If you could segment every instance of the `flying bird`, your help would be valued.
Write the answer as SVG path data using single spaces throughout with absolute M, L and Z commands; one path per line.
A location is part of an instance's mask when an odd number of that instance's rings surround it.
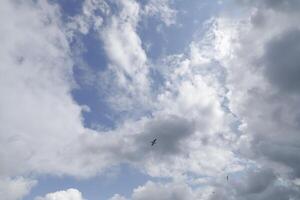
M 151 142 L 151 146 L 153 146 L 156 142 L 157 139 L 156 138 L 152 141 Z

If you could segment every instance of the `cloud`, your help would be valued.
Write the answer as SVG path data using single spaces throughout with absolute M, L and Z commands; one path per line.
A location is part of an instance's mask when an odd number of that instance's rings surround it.
M 190 45 L 187 51 L 181 54 L 167 56 L 156 62 L 165 67 L 159 68 L 151 65 L 143 48 L 137 29 L 143 12 L 151 16 L 160 14 L 167 25 L 172 25 L 175 13 L 166 2 L 151 1 L 143 8 L 135 0 L 112 2 L 118 8 L 113 12 L 104 1 L 85 1 L 82 14 L 74 18 L 69 27 L 64 28 L 58 6 L 42 1 L 17 3 L 10 1 L 1 1 L 0 19 L 1 23 L 0 76 L 0 123 L 0 144 L 5 151 L 0 152 L 0 177 L 14 177 L 26 174 L 42 174 L 69 175 L 77 177 L 90 177 L 123 163 L 132 165 L 151 176 L 172 178 L 166 184 L 150 182 L 133 190 L 131 198 L 135 200 L 158 199 L 280 199 L 299 198 L 299 190 L 295 183 L 300 174 L 299 163 L 299 99 L 298 62 L 300 32 L 297 20 L 290 17 L 296 13 L 280 12 L 264 8 L 251 7 L 240 18 L 220 17 L 208 23 L 211 27 L 202 39 L 196 38 Z M 81 112 L 85 109 L 74 101 L 71 94 L 74 84 L 72 69 L 74 63 L 69 43 L 75 33 L 88 34 L 92 27 L 103 43 L 109 62 L 108 69 L 100 74 L 100 88 L 113 108 L 123 116 L 114 129 L 100 132 L 83 127 Z M 23 178 L 1 178 L 0 185 L 7 198 L 18 199 L 26 194 L 36 182 Z M 79 191 L 70 189 L 48 194 L 37 199 L 73 198 L 84 199 Z M 162 78 L 154 92 L 153 81 L 149 75 L 151 66 Z M 265 5 L 275 7 L 282 4 L 264 1 Z M 151 146 L 150 141 L 157 137 L 157 145 Z M 111 199 L 127 199 L 118 194 Z M 227 182 L 225 177 L 229 174 L 231 179 Z M 12 193 L 15 187 L 18 192 Z
M 137 2 L 129 0 L 131 1 L 119 1 L 116 5 L 120 8 L 120 12 L 110 17 L 109 24 L 102 29 L 99 33 L 104 45 L 104 48 L 110 62 L 108 66 L 109 69 L 104 73 L 100 75 L 102 79 L 101 85 L 100 87 L 106 92 L 109 103 L 110 102 L 113 109 L 126 111 L 135 109 L 136 111 L 141 110 L 140 112 L 144 111 L 151 104 L 149 92 L 150 88 L 150 84 L 148 79 L 149 73 L 149 67 L 147 64 L 147 57 L 145 52 L 142 47 L 142 43 L 136 29 L 140 18 L 140 6 Z
M 111 24 L 106 25 L 101 35 L 110 61 L 109 70 L 101 74 L 109 84 L 108 96 L 113 106 L 118 107 L 115 103 L 119 104 L 121 111 L 125 109 L 129 114 L 126 120 L 108 134 L 86 134 L 79 138 L 80 148 L 76 150 L 83 159 L 82 163 L 94 163 L 93 160 L 105 160 L 105 162 L 88 165 L 89 171 L 92 175 L 98 170 L 100 171 L 111 165 L 116 165 L 122 162 L 131 163 L 152 176 L 176 177 L 190 172 L 197 174 L 214 176 L 229 165 L 231 170 L 237 170 L 240 160 L 234 156 L 231 147 L 236 138 L 228 126 L 233 120 L 231 114 L 226 113 L 222 106 L 222 99 L 224 95 L 224 89 L 221 85 L 219 78 L 211 73 L 219 70 L 211 64 L 193 62 L 191 55 L 172 55 L 161 61 L 165 68 L 158 70 L 164 80 L 157 91 L 148 90 L 148 85 L 152 80 L 147 75 L 149 66 L 140 44 L 140 40 L 136 32 L 140 9 L 137 3 L 131 1 L 119 3 L 120 12 L 111 16 Z M 158 138 L 158 145 L 152 149 L 149 143 L 154 138 Z M 131 118 L 131 114 L 137 110 L 140 112 L 138 117 Z M 131 36 L 126 36 L 127 32 L 133 36 L 133 40 L 128 40 Z M 200 48 L 201 44 L 192 48 Z M 100 83 L 106 87 L 105 81 Z M 191 166 L 188 170 L 185 166 Z M 137 78 L 141 76 L 142 80 Z M 132 49 L 136 49 L 133 53 Z
M 29 180 L 22 178 L 24 177 L 13 178 L 15 179 L 2 177 L 0 179 L 0 192 L 1 198 L 8 200 L 17 200 L 21 199 L 27 195 L 30 191 L 32 187 L 36 185 L 37 181 L 33 180 Z
M 182 200 L 193 199 L 197 199 L 196 195 L 194 194 L 192 190 L 187 184 L 181 183 L 170 183 L 164 184 L 156 183 L 149 181 L 144 185 L 136 188 L 135 188 L 130 199 L 135 200 L 148 200 L 152 199 L 169 200 L 178 199 Z M 117 200 L 126 199 L 118 195 L 115 195 L 111 200 Z
M 229 176 L 229 182 L 223 176 L 223 179 L 207 180 L 203 182 L 199 187 L 199 185 L 192 187 L 184 181 L 161 183 L 157 183 L 150 181 L 134 189 L 129 199 L 136 200 L 161 199 L 161 200 L 178 199 L 184 200 L 185 199 L 198 199 L 209 200 L 226 199 L 234 200 L 239 199 L 243 200 L 266 199 L 272 198 L 277 199 L 281 199 L 298 198 L 299 194 L 297 194 L 297 188 L 291 185 L 287 185 L 276 181 L 276 176 L 271 169 L 249 169 L 242 172 L 242 174 Z M 111 199 L 126 199 L 126 198 L 116 194 Z
M 132 199 L 137 200 L 147 200 L 155 198 L 156 199 L 168 200 L 175 199 L 183 199 L 181 200 L 188 199 L 195 199 L 191 190 L 187 185 L 183 184 L 165 184 L 167 185 L 158 184 L 151 182 L 147 182 L 144 186 L 136 188 L 133 193 L 132 198 Z
M 297 12 L 300 6 L 300 2 L 296 0 L 270 0 L 254 1 L 244 0 L 242 1 L 251 4 L 256 4 L 259 8 L 259 6 L 263 6 L 263 8 L 272 9 L 276 10 L 277 11 L 281 11 L 288 12 L 290 11 Z
M 128 200 L 124 197 L 119 195 L 120 194 L 115 194 L 114 196 L 109 199 L 110 200 Z
M 145 6 L 143 12 L 146 16 L 157 16 L 168 26 L 176 24 L 176 17 L 177 11 L 170 6 L 171 2 L 172 1 L 166 0 L 161 1 L 157 0 L 150 0 Z
M 2 13 L 4 19 L 16 10 L 20 14 L 11 16 L 10 23 L 3 22 L 1 29 L 4 35 L 1 39 L 3 46 L 0 56 L 2 60 L 1 69 L 1 92 L 3 96 L 0 101 L 2 112 L 1 119 L 1 146 L 8 151 L 1 155 L 1 175 L 12 176 L 30 173 L 62 175 L 66 174 L 78 177 L 89 177 L 123 162 L 137 165 L 144 171 L 155 176 L 173 176 L 182 172 L 211 173 L 215 170 L 219 170 L 234 159 L 224 138 L 228 136 L 228 130 L 218 133 L 224 126 L 224 114 L 214 87 L 207 84 L 200 74 L 192 75 L 187 60 L 179 60 L 177 70 L 173 73 L 168 73 L 166 78 L 169 82 L 161 93 L 157 96 L 158 102 L 152 116 L 142 118 L 138 120 L 128 120 L 119 124 L 116 129 L 108 132 L 97 132 L 83 127 L 81 112 L 84 108 L 75 103 L 70 93 L 74 85 L 72 78 L 72 60 L 66 31 L 61 25 L 58 6 L 51 5 L 44 1 L 17 5 L 12 2 L 4 1 L 1 6 L 7 11 Z M 145 60 L 135 29 L 139 10 L 138 4 L 131 2 L 121 2 L 122 9 L 120 14 L 113 17 L 114 23 L 106 27 L 105 31 L 112 32 L 111 41 L 119 42 L 118 37 L 127 44 L 120 31 L 124 29 L 133 37 L 132 44 L 136 46 L 136 51 L 124 50 L 123 54 L 128 58 L 128 64 L 119 62 L 119 57 L 112 59 L 112 65 L 118 65 L 114 70 L 118 73 L 119 68 L 125 70 L 121 74 L 125 73 L 138 80 L 127 79 L 142 97 L 145 87 L 138 77 L 141 72 L 141 78 L 147 82 Z M 158 137 L 158 144 L 163 145 L 157 147 L 155 153 L 147 146 L 153 137 Z M 166 156 L 166 160 L 157 164 L 161 157 Z M 208 156 L 212 158 L 211 162 L 204 162 Z M 136 72 L 134 67 L 129 67 L 132 63 L 137 65 Z M 185 164 L 192 165 L 191 169 L 186 169 Z M 128 84 L 121 86 L 127 90 Z M 168 142 L 167 137 L 173 137 Z M 170 87 L 171 82 L 175 87 Z
M 62 191 L 58 191 L 53 193 L 49 193 L 44 196 L 46 197 L 36 197 L 35 200 L 84 200 L 84 198 L 82 196 L 81 192 L 76 189 L 71 189 L 73 188 Z
M 298 188 L 287 182 L 281 179 L 275 175 L 272 169 L 262 168 L 264 169 L 256 169 L 250 168 L 245 170 L 239 174 L 233 175 L 229 175 L 229 180 L 227 181 L 219 182 L 217 185 L 216 183 L 212 193 L 209 199 L 213 200 L 222 198 L 223 199 L 239 199 L 243 200 L 266 199 L 288 199 L 292 198 L 297 199 L 299 196 L 299 192 Z
M 299 80 L 300 72 L 299 57 L 298 57 L 300 49 L 300 32 L 297 28 L 292 30 L 288 30 L 277 37 L 268 42 L 265 46 L 265 54 L 263 58 L 265 66 L 265 74 L 267 78 L 268 78 L 272 85 L 278 86 L 280 90 L 284 93 L 285 92 L 290 93 L 288 92 L 296 91 L 297 92 L 300 88 L 300 84 Z
M 297 54 L 298 48 L 297 36 L 299 26 L 293 19 L 294 14 L 280 13 L 257 7 L 253 10 L 249 7 L 249 12 L 245 12 L 240 18 L 222 17 L 214 20 L 208 39 L 210 45 L 205 46 L 205 54 L 198 50 L 202 47 L 201 42 L 193 42 L 191 55 L 195 65 L 207 65 L 215 60 L 225 69 L 225 88 L 229 90 L 226 94 L 228 101 L 228 111 L 234 114 L 241 124 L 237 126 L 239 134 L 236 144 L 237 155 L 234 156 L 251 159 L 247 165 L 272 169 L 255 172 L 247 172 L 246 179 L 242 179 L 240 173 L 244 173 L 244 169 L 234 174 L 232 180 L 243 180 L 235 185 L 230 184 L 227 188 L 225 184 L 206 183 L 217 188 L 211 199 L 267 199 L 276 198 L 281 199 L 298 198 L 299 192 L 297 188 L 293 186 L 292 181 L 299 176 L 299 160 L 297 156 L 299 139 L 297 132 L 299 128 L 299 113 L 296 108 L 299 101 L 297 78 L 298 62 Z M 271 29 L 275 24 L 274 18 L 278 28 Z
M 228 81 L 230 105 L 231 110 L 244 122 L 245 126 L 244 132 L 246 137 L 251 138 L 252 152 L 252 156 L 261 161 L 266 158 L 289 167 L 297 173 L 300 170 L 296 166 L 299 159 L 290 152 L 298 152 L 297 145 L 299 139 L 296 133 L 299 127 L 298 117 L 299 113 L 295 108 L 299 102 L 297 78 L 298 64 L 297 52 L 298 50 L 296 38 L 298 34 L 297 25 L 292 19 L 288 24 L 283 21 L 287 16 L 270 12 L 272 13 L 265 13 L 265 25 L 258 28 L 250 22 L 248 25 L 250 29 L 247 35 L 240 35 L 240 44 L 238 56 L 230 61 L 228 67 Z M 265 34 L 263 34 L 273 22 L 272 17 L 278 18 L 278 22 L 283 23 L 281 27 Z M 250 43 L 254 38 L 258 39 L 254 42 Z M 251 49 L 257 50 L 251 53 Z M 279 146 L 281 146 L 281 150 L 279 152 Z
M 149 143 L 145 143 L 145 141 L 152 141 L 155 137 L 159 143 L 155 149 L 157 156 L 163 155 L 174 154 L 178 154 L 184 150 L 180 148 L 184 148 L 182 145 L 185 139 L 192 135 L 194 132 L 194 125 L 190 122 L 184 118 L 179 117 L 175 116 L 164 116 L 153 120 L 146 124 L 145 130 L 146 131 L 136 137 L 136 143 L 143 146 L 138 149 L 149 149 Z
M 249 171 L 247 174 L 246 181 L 242 179 L 237 181 L 239 181 L 239 182 L 236 186 L 238 191 L 241 195 L 256 194 L 262 192 L 267 189 L 267 187 L 275 181 L 276 177 L 273 171 L 268 169 L 262 169 L 264 170 L 253 171 Z
M 109 5 L 103 0 L 96 1 L 92 0 L 84 0 L 82 6 L 81 13 L 70 18 L 67 24 L 68 32 L 71 35 L 68 35 L 72 37 L 79 33 L 86 35 L 92 31 L 92 30 L 96 31 L 100 30 L 104 22 L 106 17 L 110 15 L 111 11 Z
M 299 171 L 298 166 L 299 159 L 296 155 L 298 151 L 297 145 L 300 140 L 296 133 L 299 127 L 298 117 L 299 113 L 296 108 L 299 101 L 297 78 L 292 78 L 297 75 L 298 65 L 298 61 L 296 56 L 298 49 L 297 45 L 298 25 L 293 21 L 292 14 L 274 12 L 261 8 L 255 8 L 254 16 L 252 11 L 246 14 L 244 18 L 219 21 L 223 25 L 217 26 L 216 35 L 222 35 L 227 29 L 233 29 L 231 37 L 235 38 L 234 42 L 229 43 L 234 56 L 226 55 L 220 60 L 227 71 L 226 84 L 228 91 L 229 108 L 239 119 L 241 123 L 239 129 L 242 134 L 239 140 L 243 144 L 237 147 L 239 152 L 245 157 L 253 160 L 256 166 L 261 166 L 272 169 L 273 173 L 267 172 L 260 172 L 256 175 L 250 173 L 247 182 L 247 186 L 232 192 L 234 196 L 236 192 L 242 197 L 235 197 L 239 199 L 265 199 L 276 198 L 281 199 L 298 198 L 299 192 L 296 188 L 290 185 L 286 186 L 284 184 L 291 184 L 292 180 L 298 177 Z M 253 22 L 253 17 L 257 17 L 261 13 L 261 23 Z M 276 25 L 280 24 L 279 28 L 270 29 L 274 24 L 274 19 L 276 19 Z M 277 176 L 279 173 L 282 179 Z M 258 176 L 264 177 L 262 180 Z
M 73 137 L 83 132 L 80 113 L 82 108 L 73 101 L 70 92 L 73 86 L 72 79 L 72 62 L 69 56 L 70 53 L 67 39 L 60 25 L 59 13 L 57 7 L 49 5 L 46 1 L 30 2 L 24 2 L 18 5 L 10 1 L 4 1 L 0 3 L 3 10 L 0 15 L 3 21 L 0 30 L 2 34 L 1 39 L 2 47 L 0 51 L 1 65 L 0 64 L 1 76 L 1 84 L 0 88 L 1 94 L 0 106 L 2 111 L 0 115 L 0 120 L 3 125 L 0 129 L 1 145 L 6 151 L 1 153 L 1 175 L 10 175 L 14 176 L 32 169 L 39 171 L 51 171 L 57 169 L 57 155 L 62 149 L 66 147 Z M 13 14 L 18 11 L 18 15 Z

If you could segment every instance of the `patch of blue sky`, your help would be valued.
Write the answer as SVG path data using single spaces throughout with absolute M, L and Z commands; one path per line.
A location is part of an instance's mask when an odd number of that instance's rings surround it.
M 82 8 L 82 5 L 84 1 L 80 0 L 49 0 L 50 3 L 58 4 L 60 6 L 61 12 L 63 16 L 74 16 L 80 13 Z
M 122 164 L 121 166 L 112 169 L 106 173 L 92 178 L 86 179 L 77 179 L 72 177 L 42 176 L 38 177 L 38 183 L 32 190 L 30 194 L 22 200 L 31 200 L 38 196 L 45 196 L 45 194 L 55 192 L 61 190 L 66 190 L 70 188 L 75 188 L 82 192 L 84 198 L 90 200 L 106 200 L 113 196 L 116 192 L 117 193 L 123 196 L 130 197 L 133 189 L 139 186 L 144 184 L 150 180 L 157 180 L 142 173 L 138 170 L 126 164 Z
M 100 40 L 99 39 L 98 33 L 94 32 L 95 31 L 90 31 L 88 34 L 81 37 L 81 41 L 82 41 L 86 50 L 83 52 L 82 57 L 87 63 L 89 67 L 96 71 L 103 71 L 106 69 L 108 61 L 104 50 L 103 47 L 103 42 Z
M 105 100 L 105 96 L 100 92 L 98 87 L 100 79 L 97 75 L 106 69 L 108 63 L 103 47 L 102 43 L 93 31 L 92 31 L 86 35 L 81 35 L 79 37 L 84 46 L 85 50 L 81 53 L 82 62 L 76 63 L 73 69 L 74 78 L 78 86 L 77 88 L 72 91 L 73 98 L 81 105 L 86 105 L 90 108 L 90 112 L 83 112 L 84 125 L 89 128 L 95 129 L 98 126 L 110 129 L 114 127 L 114 121 L 111 116 L 112 112 L 108 104 Z

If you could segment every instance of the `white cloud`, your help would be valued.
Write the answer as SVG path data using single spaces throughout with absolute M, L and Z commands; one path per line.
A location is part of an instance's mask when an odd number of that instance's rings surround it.
M 152 176 L 169 177 L 176 181 L 165 184 L 149 182 L 133 191 L 132 200 L 161 199 L 275 199 L 285 199 L 299 196 L 296 181 L 300 174 L 299 163 L 299 119 L 300 113 L 297 108 L 300 103 L 298 81 L 299 26 L 296 19 L 286 20 L 292 17 L 286 12 L 278 13 L 271 9 L 250 8 L 243 18 L 218 18 L 209 23 L 211 27 L 203 39 L 190 43 L 189 51 L 179 55 L 170 55 L 161 61 L 163 68 L 154 68 L 163 78 L 156 92 L 151 90 L 151 80 L 149 76 L 149 61 L 142 47 L 142 42 L 136 31 L 142 12 L 139 4 L 134 0 L 113 2 L 121 9 L 112 14 L 107 4 L 103 1 L 85 1 L 83 8 L 83 15 L 75 19 L 72 30 L 87 34 L 93 25 L 103 42 L 109 61 L 108 70 L 102 74 L 102 89 L 105 88 L 112 107 L 129 113 L 115 129 L 104 132 L 89 130 L 83 126 L 81 112 L 85 108 L 80 106 L 72 99 L 71 92 L 74 85 L 73 79 L 71 54 L 68 42 L 70 28 L 64 29 L 56 6 L 41 0 L 36 3 L 24 2 L 17 5 L 11 1 L 0 2 L 1 41 L 0 58 L 0 110 L 0 143 L 3 150 L 0 153 L 0 175 L 4 177 L 13 177 L 30 173 L 63 175 L 67 174 L 78 177 L 89 177 L 121 163 L 128 163 L 138 167 L 142 171 Z M 0 190 L 7 198 L 17 199 L 25 195 L 36 182 L 21 178 L 0 179 Z M 149 15 L 155 15 L 161 10 L 163 19 L 168 26 L 173 23 L 175 12 L 169 8 L 165 0 L 159 6 L 158 1 L 151 1 L 145 8 Z M 47 200 L 61 198 L 84 199 L 79 191 L 72 189 L 48 194 L 37 199 Z M 96 18 L 96 8 L 106 15 L 108 23 L 102 24 L 102 17 Z M 149 142 L 157 137 L 157 144 L 152 147 Z M 127 199 L 118 194 L 111 199 Z M 229 173 L 231 182 L 227 183 L 224 178 Z M 199 187 L 196 191 L 189 184 Z
M 137 27 L 140 16 L 140 5 L 136 2 L 132 0 L 128 1 L 119 1 L 117 5 L 120 8 L 120 12 L 110 17 L 108 25 L 104 27 L 102 31 L 100 32 L 106 53 L 110 62 L 108 66 L 108 69 L 105 73 L 101 74 L 102 80 L 100 87 L 107 92 L 108 98 L 113 109 L 124 111 L 135 110 L 138 112 L 143 113 L 146 107 L 151 104 L 150 95 L 149 96 L 150 84 L 148 79 L 149 73 L 149 67 L 147 63 L 147 57 L 143 49 L 141 40 L 137 33 Z
M 0 88 L 1 94 L 0 106 L 1 110 L 0 119 L 2 125 L 0 129 L 1 145 L 5 152 L 1 150 L 1 174 L 12 175 L 25 172 L 29 169 L 34 169 L 41 171 L 55 170 L 55 166 L 57 154 L 71 141 L 73 137 L 79 134 L 84 130 L 81 124 L 81 107 L 72 100 L 70 93 L 72 86 L 72 62 L 69 57 L 69 49 L 67 40 L 60 26 L 59 15 L 57 8 L 48 4 L 44 1 L 40 1 L 36 4 L 28 2 L 17 5 L 9 1 L 3 1 L 1 4 L 2 13 L 1 11 L 2 26 L 0 27 L 2 47 L 0 51 L 1 65 L 0 63 L 1 76 L 0 80 L 1 84 Z M 16 11 L 19 15 L 14 15 Z
M 176 17 L 177 11 L 170 6 L 171 2 L 170 0 L 150 0 L 145 6 L 143 11 L 146 16 L 157 16 L 168 26 L 175 24 L 176 24 Z
M 299 25 L 294 20 L 295 13 L 276 12 L 273 10 L 257 7 L 252 9 L 250 6 L 249 12 L 239 18 L 226 18 L 226 20 L 218 20 L 220 24 L 215 27 L 215 38 L 221 38 L 219 44 L 226 44 L 227 38 L 234 38 L 222 49 L 222 45 L 216 48 L 220 53 L 225 49 L 230 49 L 231 53 L 220 57 L 212 57 L 222 63 L 226 70 L 226 86 L 228 89 L 229 110 L 237 116 L 241 123 L 240 130 L 243 134 L 240 138 L 237 147 L 237 151 L 247 158 L 253 159 L 255 166 L 269 167 L 277 173 L 284 177 L 281 182 L 279 178 L 262 192 L 254 192 L 250 195 L 240 194 L 244 199 L 271 199 L 276 198 L 281 199 L 298 198 L 299 194 L 298 190 L 290 185 L 293 179 L 299 175 L 298 161 L 299 163 L 298 150 L 295 146 L 299 142 L 299 138 L 296 133 L 299 129 L 298 120 L 299 113 L 295 106 L 299 104 L 298 85 L 297 78 L 292 78 L 297 76 L 299 66 L 295 55 L 298 51 L 297 32 Z M 264 182 L 258 178 L 253 179 L 248 178 L 248 184 L 258 186 Z M 254 191 L 253 187 L 248 185 L 246 191 Z M 242 192 L 236 191 L 231 194 L 235 197 L 235 192 Z M 231 195 L 224 190 L 224 194 Z M 283 182 L 290 186 L 285 186 L 282 182 Z M 292 84 L 292 87 L 285 87 Z M 223 37 L 225 32 L 226 37 Z
M 152 182 L 148 182 L 143 186 L 141 186 L 135 189 L 133 193 L 132 198 L 134 200 L 142 200 L 159 199 L 163 200 L 180 199 L 184 200 L 187 199 L 195 199 L 195 197 L 192 192 L 188 185 L 182 184 L 175 184 L 177 183 L 171 184 L 165 184 L 167 185 L 157 184 Z
M 57 8 L 41 0 L 36 4 L 22 4 L 17 6 L 11 2 L 4 1 L 1 7 L 6 11 L 1 13 L 4 19 L 17 9 L 19 15 L 12 15 L 9 23 L 3 22 L 1 29 L 4 35 L 1 39 L 3 47 L 0 56 L 2 61 L 1 66 L 1 92 L 3 96 L 0 101 L 2 111 L 1 120 L 1 145 L 6 151 L 1 152 L 1 174 L 8 176 L 14 176 L 29 172 L 57 174 L 67 174 L 79 177 L 91 176 L 121 162 L 128 162 L 139 165 L 142 169 L 155 176 L 173 176 L 178 173 L 190 171 L 183 166 L 188 165 L 193 166 L 191 170 L 196 173 L 211 173 L 211 170 L 219 170 L 233 159 L 232 154 L 220 136 L 226 136 L 228 132 L 216 135 L 224 126 L 223 114 L 215 88 L 206 84 L 204 79 L 199 75 L 192 75 L 185 65 L 185 61 L 178 63 L 179 69 L 165 77 L 174 85 L 174 89 L 167 86 L 165 91 L 161 94 L 153 117 L 145 117 L 136 121 L 126 121 L 110 134 L 94 132 L 83 127 L 81 119 L 81 112 L 83 108 L 73 101 L 70 92 L 73 86 L 71 70 L 72 66 L 66 34 L 62 28 Z M 126 41 L 120 31 L 124 27 L 133 38 L 131 43 L 136 45 L 136 51 L 127 50 L 123 52 L 129 63 L 119 63 L 119 56 L 114 63 L 128 74 L 133 77 L 147 81 L 145 71 L 147 71 L 146 58 L 140 46 L 139 39 L 135 32 L 139 8 L 135 2 L 123 2 L 124 10 L 114 18 L 116 24 L 106 27 L 108 31 L 117 32 L 110 36 L 112 41 L 122 42 Z M 158 135 L 151 130 L 166 127 L 164 132 L 160 132 L 163 137 L 174 134 L 173 125 L 184 132 L 178 132 L 173 143 L 157 151 L 150 159 L 146 159 L 143 154 L 153 155 L 147 145 L 150 139 Z M 133 87 L 137 87 L 142 96 L 145 86 L 143 81 L 134 80 Z M 207 155 L 214 158 L 210 165 L 200 162 L 195 162 L 194 158 L 207 160 Z M 187 147 L 184 151 L 180 150 L 169 154 L 179 142 Z M 160 153 L 168 159 L 159 165 L 156 164 L 159 158 L 154 157 Z M 185 127 L 190 124 L 195 124 L 196 130 Z M 195 100 L 190 94 L 200 92 Z M 171 163 L 173 167 L 170 172 L 165 173 Z M 207 139 L 208 135 L 212 135 L 218 139 Z M 167 144 L 167 140 L 159 139 L 159 142 Z M 203 141 L 209 145 L 201 148 Z M 203 154 L 202 150 L 208 150 L 208 155 Z M 138 68 L 129 67 L 131 62 Z M 212 142 L 217 142 L 219 146 L 215 147 Z M 207 128 L 210 124 L 214 124 L 213 128 Z M 43 19 L 52 19 L 44 23 Z M 187 80 L 181 81 L 182 76 Z
M 135 188 L 130 199 L 135 200 L 148 200 L 152 199 L 169 200 L 178 199 L 182 200 L 193 199 L 197 199 L 197 195 L 187 184 L 180 182 L 182 183 L 169 183 L 165 184 L 155 183 L 150 181 L 145 184 L 145 185 Z M 114 195 L 111 199 L 112 200 L 125 200 L 125 198 L 118 195 Z
M 126 198 L 118 194 L 115 194 L 114 196 L 109 199 L 110 200 L 128 200 Z
M 105 47 L 111 62 L 109 71 L 103 75 L 113 87 L 108 92 L 112 94 L 111 99 L 115 103 L 126 103 L 120 106 L 134 113 L 135 109 L 140 110 L 140 103 L 153 114 L 150 118 L 145 116 L 138 120 L 126 120 L 111 132 L 113 136 L 105 135 L 106 145 L 101 142 L 105 136 L 95 134 L 92 138 L 87 135 L 83 141 L 82 148 L 79 152 L 84 152 L 86 162 L 93 160 L 107 160 L 101 164 L 101 169 L 109 163 L 128 162 L 139 166 L 141 170 L 146 172 L 153 176 L 165 176 L 176 177 L 189 172 L 201 175 L 218 175 L 223 169 L 227 168 L 234 171 L 240 168 L 239 164 L 240 160 L 232 153 L 232 145 L 236 140 L 236 136 L 231 132 L 229 124 L 233 122 L 233 117 L 223 110 L 222 101 L 225 95 L 225 90 L 221 85 L 219 78 L 212 73 L 218 70 L 212 63 L 194 63 L 190 55 L 169 56 L 162 64 L 166 69 L 158 69 L 165 81 L 156 92 L 148 91 L 148 68 L 145 56 L 135 29 L 138 21 L 139 13 L 139 5 L 129 0 L 126 4 L 122 2 L 118 4 L 121 8 L 120 13 L 111 16 L 112 23 L 106 26 L 102 34 Z M 158 136 L 158 145 L 153 152 L 148 142 Z M 94 170 L 98 164 L 89 166 Z M 202 44 L 197 44 L 197 48 L 203 48 Z M 127 37 L 127 31 L 133 36 Z M 185 166 L 191 166 L 188 170 Z M 152 98 L 156 101 L 150 102 Z M 116 75 L 117 79 L 113 80 Z
M 248 32 L 240 31 L 236 38 L 240 46 L 235 50 L 236 58 L 228 59 L 226 65 L 228 72 L 228 77 L 227 81 L 229 90 L 230 109 L 247 125 L 244 131 L 245 137 L 252 138 L 252 151 L 251 156 L 256 155 L 262 162 L 266 157 L 270 160 L 290 167 L 298 174 L 299 170 L 295 163 L 300 159 L 290 152 L 298 152 L 293 147 L 299 140 L 296 133 L 298 129 L 298 118 L 299 114 L 296 107 L 300 100 L 297 91 L 298 85 L 295 77 L 298 73 L 297 55 L 297 41 L 290 42 L 298 35 L 297 31 L 292 31 L 298 28 L 298 24 L 292 19 L 286 24 L 287 15 L 278 13 L 272 12 L 264 12 L 264 26 L 253 24 L 252 17 L 244 23 L 248 28 Z M 270 26 L 274 24 L 274 17 L 276 22 L 282 25 L 269 31 Z M 289 52 L 286 53 L 285 45 L 288 45 Z M 292 159 L 287 158 L 288 153 Z M 237 26 L 238 30 L 241 27 Z M 279 145 L 281 150 L 279 151 Z
M 91 30 L 94 30 L 99 31 L 100 30 L 102 26 L 104 21 L 104 17 L 108 16 L 111 12 L 110 8 L 106 2 L 105 0 L 85 0 L 82 5 L 81 13 L 71 18 L 69 23 L 67 25 L 69 32 L 70 36 L 73 36 L 74 33 L 78 33 L 79 32 L 84 35 L 88 34 Z M 102 15 L 98 14 L 101 13 Z
M 76 189 L 71 189 L 73 188 L 63 191 L 59 191 L 52 193 L 46 194 L 45 197 L 36 197 L 35 200 L 84 200 L 84 198 L 82 196 L 81 192 Z
M 19 200 L 21 199 L 29 193 L 31 189 L 37 182 L 33 180 L 28 180 L 21 177 L 16 178 L 12 179 L 7 177 L 4 177 L 0 178 L 0 195 L 2 199 L 9 200 Z
M 160 200 L 179 199 L 192 199 L 215 200 L 219 199 L 234 200 L 240 199 L 241 200 L 268 199 L 295 199 L 299 198 L 299 189 L 288 182 L 283 182 L 282 180 L 278 179 L 271 169 L 247 169 L 237 175 L 230 175 L 228 180 L 224 176 L 218 179 L 205 179 L 199 184 L 192 187 L 185 182 L 179 181 L 163 183 L 156 183 L 149 181 L 143 185 L 134 189 L 131 195 L 130 199 L 135 200 L 162 199 Z M 113 195 L 116 199 L 120 198 L 123 199 L 124 197 L 117 195 Z

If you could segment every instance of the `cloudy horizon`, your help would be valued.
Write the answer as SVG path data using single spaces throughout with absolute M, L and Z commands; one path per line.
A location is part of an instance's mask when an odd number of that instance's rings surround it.
M 2 0 L 0 4 L 0 41 L 2 45 L 0 51 L 0 145 L 0 197 L 5 200 L 188 200 L 300 200 L 300 33 L 299 17 L 300 1 L 294 0 L 215 0 L 189 1 L 169 0 Z

